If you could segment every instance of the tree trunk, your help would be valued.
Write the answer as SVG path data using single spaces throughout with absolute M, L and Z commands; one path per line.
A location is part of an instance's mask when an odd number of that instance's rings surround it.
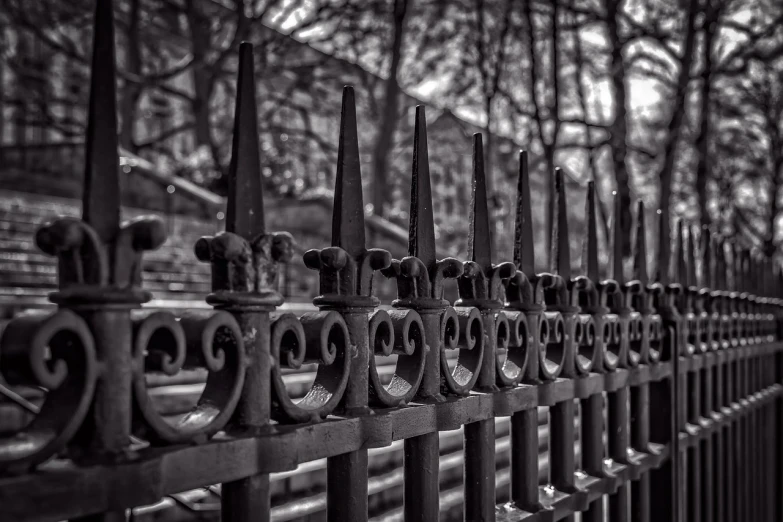
M 191 47 L 194 59 L 194 63 L 192 68 L 194 97 L 191 102 L 191 108 L 194 114 L 195 126 L 195 138 L 198 146 L 207 145 L 212 146 L 211 126 L 209 116 L 209 101 L 211 96 L 212 86 L 211 77 L 206 59 L 210 38 L 209 32 L 205 26 L 208 22 L 205 17 L 198 9 L 199 0 L 187 0 L 186 8 L 191 40 Z
M 130 152 L 136 153 L 137 149 L 134 139 L 134 131 L 138 102 L 143 90 L 139 83 L 131 82 L 125 82 L 120 108 L 121 121 L 120 136 L 120 145 Z M 141 0 L 130 0 L 127 36 L 127 46 L 126 62 L 127 71 L 140 78 L 142 71 L 142 61 L 140 47 L 139 25 Z
M 673 174 L 676 157 L 677 147 L 685 114 L 685 103 L 689 82 L 695 39 L 695 20 L 698 12 L 699 0 L 689 0 L 689 5 L 687 13 L 683 51 L 671 119 L 668 128 L 667 139 L 664 152 L 664 166 L 660 173 L 660 200 L 659 209 L 662 214 L 661 224 L 664 228 L 659 231 L 659 242 L 658 259 L 666 264 L 668 271 L 668 265 L 671 255 L 671 235 L 667 229 L 670 229 L 670 211 Z M 669 275 L 665 273 L 660 273 L 661 266 L 658 266 L 659 276 L 664 282 Z
M 398 112 L 400 89 L 397 77 L 401 56 L 401 50 L 404 32 L 404 22 L 409 0 L 394 0 L 394 8 L 393 17 L 394 33 L 391 51 L 391 66 L 388 78 L 385 83 L 384 103 L 379 131 L 375 143 L 373 155 L 373 203 L 374 213 L 381 216 L 387 215 L 386 205 L 389 200 L 388 180 L 389 160 L 389 154 L 391 150 L 399 116 Z
M 620 7 L 621 0 L 607 0 L 607 22 L 609 42 L 612 50 L 611 55 L 611 77 L 614 96 L 614 118 L 610 128 L 610 142 L 617 195 L 620 199 L 622 234 L 623 239 L 622 252 L 623 256 L 629 256 L 631 252 L 631 233 L 632 223 L 631 208 L 632 204 L 628 171 L 626 167 L 627 145 L 627 118 L 625 72 L 623 57 L 623 43 L 619 34 L 620 27 L 619 19 L 622 15 Z
M 696 141 L 697 160 L 696 173 L 696 188 L 700 219 L 702 226 L 710 225 L 711 219 L 708 209 L 708 199 L 707 188 L 710 166 L 708 153 L 710 137 L 710 119 L 712 76 L 712 46 L 719 16 L 719 11 L 711 6 L 708 1 L 704 26 L 703 55 L 703 63 L 700 107 L 699 118 L 699 129 Z
M 764 253 L 768 256 L 772 256 L 777 252 L 776 233 L 776 223 L 778 215 L 780 211 L 779 200 L 781 185 L 781 173 L 783 173 L 783 154 L 780 149 L 783 145 L 778 127 L 778 123 L 777 118 L 770 118 L 768 115 L 768 124 L 771 132 L 770 141 L 770 150 L 772 162 L 772 171 L 770 193 L 770 209 L 767 226 L 767 236 L 764 242 Z

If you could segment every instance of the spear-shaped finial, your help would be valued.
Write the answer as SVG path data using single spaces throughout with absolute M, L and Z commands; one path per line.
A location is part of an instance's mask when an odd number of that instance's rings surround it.
M 645 207 L 644 202 L 640 200 L 637 205 L 637 219 L 636 240 L 634 264 L 634 276 L 641 284 L 646 286 L 648 282 L 647 251 L 646 226 Z
M 487 203 L 486 183 L 482 136 L 479 132 L 473 135 L 473 168 L 471 209 L 469 220 L 468 255 L 470 259 L 485 269 L 491 267 L 492 261 L 492 250 L 489 215 Z
M 587 220 L 587 233 L 583 247 L 582 262 L 582 270 L 585 275 L 594 282 L 599 281 L 598 245 L 596 215 L 595 192 L 595 186 L 593 181 L 589 181 L 586 196 L 586 202 L 585 213 Z
M 94 23 L 90 91 L 86 137 L 85 175 L 83 198 L 83 220 L 95 230 L 99 238 L 105 243 L 111 242 L 120 230 L 120 197 L 117 125 L 115 45 L 113 7 L 112 0 L 98 0 L 96 4 Z
M 726 242 L 723 236 L 717 236 L 717 256 L 715 260 L 717 268 L 716 273 L 716 277 L 719 290 L 730 290 L 728 271 L 729 267 L 728 264 L 729 262 L 726 257 Z
M 353 257 L 359 257 L 365 250 L 365 230 L 363 196 L 361 173 L 354 89 L 350 86 L 345 86 L 343 92 L 337 166 L 332 225 L 332 246 L 340 247 Z
M 612 278 L 621 285 L 625 283 L 623 259 L 623 243 L 624 245 L 622 215 L 623 217 L 621 197 L 619 193 L 615 193 L 614 202 L 614 211 L 612 231 L 613 233 L 612 258 Z
M 570 256 L 570 240 L 568 231 L 566 194 L 564 177 L 562 169 L 556 168 L 554 173 L 555 179 L 555 191 L 552 203 L 554 206 L 552 213 L 554 219 L 551 225 L 551 251 L 550 260 L 552 272 L 559 275 L 565 280 L 569 280 L 571 275 Z
M 514 253 L 513 258 L 518 269 L 528 276 L 532 276 L 535 272 L 535 245 L 533 231 L 528 156 L 527 151 L 519 151 L 519 171 L 517 191 L 517 207 L 515 225 Z
M 424 264 L 428 270 L 432 270 L 436 263 L 436 252 L 433 211 L 429 166 L 425 109 L 423 105 L 416 106 L 411 193 L 408 255 L 418 257 Z
M 239 53 L 237 91 L 235 110 L 231 161 L 228 173 L 228 181 L 229 185 L 227 203 L 226 231 L 235 233 L 249 240 L 265 232 L 262 184 L 258 138 L 258 120 L 254 77 L 253 45 L 244 41 L 240 46 Z
M 702 265 L 701 272 L 701 285 L 710 289 L 716 289 L 716 264 L 717 260 L 716 251 L 716 247 L 717 241 L 713 241 L 712 234 L 708 226 L 705 225 L 702 227 L 701 240 Z
M 686 226 L 688 234 L 687 235 L 687 274 L 686 283 L 688 288 L 698 286 L 696 274 L 695 236 L 694 228 L 690 226 Z
M 658 282 L 665 286 L 669 284 L 670 280 L 671 252 L 671 245 L 672 239 L 669 215 L 658 208 L 659 224 L 659 230 L 658 232 L 659 242 L 657 254 L 657 278 Z
M 742 292 L 748 292 L 752 290 L 749 284 L 749 272 L 751 259 L 750 254 L 750 250 L 746 248 L 740 247 L 740 264 L 738 268 L 739 278 L 739 286 L 738 290 Z
M 675 259 L 671 267 L 671 282 L 682 284 L 682 278 L 687 277 L 686 252 L 684 232 L 685 226 L 684 220 L 680 219 L 677 222 L 677 227 L 675 251 Z
M 728 255 L 726 261 L 728 284 L 728 289 L 732 291 L 739 291 L 738 282 L 738 268 L 739 263 L 738 259 L 739 247 L 733 243 L 728 243 L 727 247 Z

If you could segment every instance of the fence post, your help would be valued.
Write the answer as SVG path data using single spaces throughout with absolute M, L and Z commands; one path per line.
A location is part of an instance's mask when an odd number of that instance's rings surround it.
M 429 169 L 425 111 L 423 106 L 417 106 L 415 118 L 408 256 L 401 261 L 394 261 L 389 275 L 398 279 L 398 299 L 392 304 L 396 308 L 406 308 L 415 310 L 420 314 L 425 330 L 425 340 L 429 347 L 426 357 L 423 377 L 415 399 L 424 403 L 438 404 L 447 400 L 441 393 L 441 353 L 443 342 L 441 330 L 441 321 L 449 302 L 443 299 L 443 279 L 457 277 L 462 274 L 462 265 L 457 259 L 449 258 L 438 261 L 436 255 L 435 234 Z M 436 522 L 439 518 L 439 432 L 432 432 L 404 440 L 404 515 L 406 522 Z
M 280 263 L 291 258 L 292 238 L 285 233 L 267 234 L 265 230 L 262 183 L 258 140 L 257 113 L 252 44 L 242 43 L 239 48 L 237 91 L 231 161 L 228 173 L 229 184 L 226 217 L 226 230 L 214 237 L 202 238 L 196 245 L 196 255 L 201 261 L 210 262 L 212 270 L 212 292 L 206 300 L 217 309 L 229 311 L 238 322 L 244 340 L 246 367 L 244 386 L 228 431 L 241 435 L 257 435 L 269 431 L 271 398 L 270 312 L 284 300 L 275 287 Z M 261 474 L 222 484 L 222 518 L 225 522 L 266 521 L 270 518 L 269 474 Z
M 550 256 L 552 273 L 558 278 L 557 288 L 553 289 L 551 300 L 547 300 L 547 309 L 559 313 L 563 327 L 563 336 L 561 342 L 562 356 L 561 375 L 565 378 L 572 379 L 577 376 L 576 355 L 576 323 L 579 307 L 572 304 L 569 298 L 571 282 L 570 240 L 568 226 L 565 182 L 562 171 L 558 167 L 555 171 L 555 194 L 551 202 L 554 207 L 551 213 L 555 222 L 551 223 L 552 250 Z M 557 490 L 570 494 L 578 493 L 575 482 L 575 408 L 573 399 L 554 401 L 550 406 L 550 468 L 551 482 Z
M 650 285 L 647 261 L 647 237 L 645 207 L 643 202 L 639 201 L 637 208 L 637 220 L 634 259 L 634 284 L 629 285 L 629 294 L 631 286 L 637 287 L 630 300 L 636 312 L 640 315 L 641 327 L 639 339 L 639 364 L 650 367 L 659 362 L 660 352 L 657 343 L 660 334 L 658 328 L 660 316 L 656 315 L 654 301 L 662 289 L 659 285 Z M 650 454 L 655 452 L 650 445 L 651 433 L 650 384 L 646 382 L 631 388 L 631 443 L 635 451 Z M 651 472 L 643 473 L 632 485 L 631 498 L 631 521 L 636 522 L 650 522 L 652 503 L 650 486 L 651 482 Z
M 525 312 L 528 329 L 527 361 L 523 381 L 527 385 L 537 386 L 541 384 L 542 352 L 546 342 L 542 337 L 544 317 L 544 279 L 535 273 L 535 247 L 533 228 L 528 159 L 527 151 L 520 151 L 517 193 L 517 207 L 515 225 L 514 252 L 513 256 L 517 271 L 514 279 L 509 279 L 506 288 L 507 308 Z M 539 467 L 538 408 L 534 406 L 511 414 L 511 498 L 517 507 L 535 514 L 545 508 L 539 500 Z
M 631 310 L 623 295 L 627 289 L 624 270 L 623 245 L 627 242 L 622 233 L 627 228 L 622 221 L 623 215 L 619 193 L 615 197 L 613 228 L 612 263 L 612 277 L 624 292 L 615 298 L 613 311 L 618 317 L 620 328 L 620 344 L 617 371 L 629 374 L 629 370 L 636 367 L 639 362 L 638 355 L 630 352 L 630 322 Z M 614 461 L 630 468 L 634 465 L 629 457 L 630 437 L 629 401 L 630 386 L 624 385 L 612 391 L 607 391 L 607 423 L 608 455 Z M 609 515 L 611 520 L 621 522 L 627 521 L 629 514 L 629 484 L 621 484 L 615 493 L 609 496 Z
M 681 338 L 680 316 L 673 302 L 682 289 L 670 272 L 671 233 L 668 214 L 660 212 L 658 263 L 658 273 L 657 278 L 663 289 L 663 294 L 658 297 L 656 308 L 661 316 L 664 330 L 662 343 L 661 360 L 671 365 L 671 377 L 651 384 L 650 393 L 651 430 L 650 437 L 652 442 L 669 446 L 670 454 L 665 463 L 651 474 L 651 495 L 655 500 L 652 505 L 651 520 L 682 521 L 679 501 L 680 493 L 680 473 L 678 396 L 679 366 L 679 351 L 682 345 Z
M 585 215 L 587 232 L 583 246 L 582 261 L 582 273 L 587 279 L 584 295 L 580 297 L 585 303 L 581 306 L 583 314 L 590 314 L 595 332 L 593 341 L 592 364 L 590 371 L 596 374 L 604 374 L 615 369 L 615 363 L 607 356 L 609 344 L 613 342 L 613 330 L 617 317 L 609 315 L 608 301 L 619 289 L 615 280 L 601 280 L 599 272 L 597 227 L 596 220 L 596 198 L 594 182 L 590 181 L 587 189 Z M 581 443 L 581 469 L 592 477 L 607 478 L 609 475 L 604 468 L 604 402 L 602 393 L 592 393 L 580 399 Z M 590 503 L 582 518 L 586 522 L 603 522 L 605 515 L 603 495 Z M 606 384 L 606 376 L 602 375 L 602 382 Z
M 332 228 L 332 247 L 319 251 L 308 251 L 305 255 L 305 262 L 308 267 L 319 270 L 321 293 L 313 302 L 323 310 L 337 310 L 344 318 L 349 331 L 352 355 L 349 380 L 341 405 L 342 413 L 349 415 L 366 415 L 371 413 L 368 403 L 369 380 L 368 373 L 369 358 L 373 356 L 369 344 L 368 315 L 380 302 L 372 294 L 373 271 L 389 268 L 391 261 L 389 252 L 378 249 L 367 250 L 365 246 L 365 225 L 354 91 L 352 87 L 345 87 L 343 93 Z M 368 519 L 368 462 L 367 449 L 361 449 L 327 459 L 327 517 L 330 522 L 359 521 Z
M 471 306 L 478 309 L 482 318 L 485 346 L 475 390 L 491 394 L 499 389 L 496 383 L 496 362 L 497 336 L 496 317 L 498 310 L 504 305 L 499 280 L 506 279 L 517 272 L 513 263 L 492 264 L 492 244 L 487 199 L 482 136 L 478 133 L 473 135 L 473 167 L 472 194 L 468 242 L 468 253 L 470 261 L 465 262 L 463 275 L 459 279 L 459 296 L 456 306 Z M 467 424 L 464 428 L 464 438 L 465 456 L 464 473 L 465 520 L 495 521 L 495 420 L 491 418 Z
M 73 310 L 85 320 L 93 336 L 100 370 L 90 411 L 74 441 L 73 455 L 78 461 L 112 463 L 131 452 L 131 411 L 133 371 L 131 311 L 152 297 L 141 289 L 141 252 L 159 247 L 165 241 L 165 227 L 157 218 L 146 218 L 124 225 L 119 224 L 121 209 L 116 104 L 116 76 L 113 9 L 111 0 L 101 0 L 96 3 L 87 130 L 82 221 L 64 218 L 40 229 L 36 237 L 37 244 L 44 252 L 59 257 L 59 291 L 50 295 L 50 300 L 63 308 Z M 80 517 L 85 521 L 125 521 L 125 509 Z

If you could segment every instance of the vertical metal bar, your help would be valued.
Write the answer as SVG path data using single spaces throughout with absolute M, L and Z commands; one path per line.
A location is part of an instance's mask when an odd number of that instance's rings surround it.
M 327 463 L 327 518 L 328 522 L 357 521 L 368 520 L 368 449 L 360 449 L 352 452 L 328 458 Z M 346 413 L 355 415 L 368 412 L 368 368 L 369 360 L 367 313 L 342 312 L 351 338 L 351 343 L 357 347 L 357 353 L 351 361 L 351 379 L 344 395 L 344 406 Z
M 320 262 L 311 265 L 321 267 L 320 281 L 322 294 L 313 301 L 319 307 L 338 310 L 344 318 L 355 352 L 351 360 L 350 377 L 340 405 L 342 412 L 350 417 L 371 414 L 368 404 L 370 350 L 368 333 L 368 313 L 378 305 L 378 299 L 372 296 L 372 271 L 387 268 L 391 262 L 390 253 L 380 250 L 367 251 L 365 244 L 365 226 L 355 96 L 353 89 L 347 85 L 343 91 L 332 225 L 332 246 L 340 249 L 354 270 L 346 270 Z M 328 522 L 361 521 L 368 519 L 368 459 L 367 448 L 327 458 L 327 518 Z
M 83 194 L 83 221 L 94 230 L 103 253 L 80 252 L 82 264 L 88 268 L 81 281 L 68 281 L 68 275 L 59 271 L 61 289 L 70 284 L 90 286 L 84 296 L 55 295 L 51 298 L 61 306 L 72 308 L 85 319 L 94 338 L 98 363 L 101 369 L 95 390 L 91 409 L 76 440 L 80 451 L 93 458 L 101 456 L 112 459 L 128 449 L 131 434 L 132 334 L 130 311 L 142 302 L 137 288 L 130 288 L 119 302 L 108 304 L 97 298 L 101 286 L 113 284 L 117 275 L 114 260 L 132 254 L 114 243 L 120 228 L 120 194 L 117 125 L 115 43 L 113 4 L 110 0 L 96 2 L 94 24 Z M 80 519 L 92 522 L 111 522 L 124 520 L 125 510 L 116 510 Z M 112 260 L 112 267 L 100 267 L 99 253 Z
M 538 476 L 539 454 L 538 425 L 538 414 L 537 407 L 516 412 L 511 418 L 511 498 L 517 506 L 526 511 L 533 513 L 538 512 L 541 508 L 539 501 Z
M 404 517 L 406 522 L 437 522 L 439 515 L 439 475 L 438 471 L 439 453 L 439 436 L 438 432 L 434 432 L 404 440 L 404 467 L 405 471 L 404 490 Z
M 645 383 L 631 388 L 631 408 L 632 446 L 638 451 L 645 452 L 649 451 L 650 433 L 649 419 L 650 415 L 649 404 L 650 400 L 649 391 L 649 384 Z M 648 522 L 650 518 L 650 481 L 649 472 L 641 475 L 639 479 L 632 484 L 631 499 L 631 521 L 636 522 Z
M 464 425 L 464 476 L 465 520 L 495 521 L 495 424 L 493 418 Z M 486 342 L 482 370 L 477 381 L 477 389 L 489 391 L 495 386 L 495 362 L 494 349 L 487 349 L 496 345 L 496 330 L 494 326 L 494 313 L 490 310 L 482 310 L 485 338 Z
M 271 386 L 270 333 L 269 312 L 243 311 L 239 310 L 231 310 L 237 320 L 246 341 L 246 355 L 249 361 L 242 393 L 235 415 L 232 428 L 242 431 L 262 429 L 269 423 Z M 271 513 L 268 473 L 252 476 L 223 484 L 221 491 L 222 521 L 229 522 L 268 521 Z M 249 334 L 256 331 L 255 336 Z
M 604 450 L 603 435 L 604 431 L 603 418 L 603 395 L 599 393 L 590 396 L 580 401 L 581 416 L 580 420 L 581 426 L 582 469 L 591 476 L 600 477 L 605 475 L 603 468 Z M 603 496 L 590 503 L 588 510 L 583 516 L 584 522 L 603 522 L 604 513 L 603 504 Z
M 368 473 L 368 450 L 364 449 L 327 458 L 327 521 L 334 522 L 352 520 L 368 520 L 368 497 L 367 493 Z
M 634 260 L 634 276 L 641 286 L 640 293 L 637 299 L 636 311 L 641 314 L 642 322 L 640 357 L 640 364 L 651 364 L 650 355 L 650 329 L 651 315 L 654 311 L 652 306 L 653 290 L 648 287 L 647 246 L 646 220 L 644 203 L 639 201 L 637 211 L 637 221 Z M 650 383 L 643 383 L 631 388 L 631 444 L 636 451 L 646 453 L 650 452 Z M 636 522 L 649 522 L 651 513 L 650 482 L 650 474 L 648 472 L 641 475 L 631 486 L 631 521 Z
M 495 521 L 495 432 L 494 419 L 483 420 L 465 425 L 465 491 L 465 520 L 488 521 Z
M 735 427 L 736 421 L 736 412 L 734 400 L 734 363 L 730 358 L 735 352 L 735 347 L 728 347 L 727 352 L 727 358 L 723 370 L 724 376 L 725 402 L 726 408 L 725 412 L 726 420 L 724 428 L 725 432 L 724 455 L 723 460 L 725 464 L 725 480 L 723 488 L 725 492 L 725 507 L 726 519 L 731 522 L 736 521 L 736 485 L 737 479 L 736 472 L 737 468 L 734 456 L 736 441 Z
M 488 419 L 465 425 L 464 438 L 465 449 L 464 476 L 465 520 L 495 521 L 495 428 L 494 419 Z M 508 277 L 516 271 L 513 264 L 493 266 L 490 218 L 487 203 L 487 194 L 482 135 L 477 133 L 473 137 L 473 182 L 468 243 L 468 253 L 472 262 L 491 278 L 497 270 L 510 269 Z M 460 285 L 460 304 L 477 307 L 481 312 L 484 330 L 484 353 L 475 389 L 481 392 L 493 392 L 498 390 L 496 383 L 496 358 L 497 332 L 495 324 L 496 309 L 502 305 L 502 299 L 485 279 Z M 475 291 L 480 286 L 480 292 Z
M 700 445 L 698 440 L 691 440 L 687 453 L 687 490 L 686 501 L 687 505 L 686 520 L 696 522 L 701 522 L 701 500 L 702 496 L 701 485 L 701 464 Z M 699 424 L 700 391 L 699 370 L 691 369 L 684 377 L 687 384 L 681 395 L 685 403 L 687 414 L 687 421 L 691 426 L 694 434 L 699 432 L 694 430 Z
M 426 267 L 430 275 L 434 274 L 437 266 L 431 185 L 428 158 L 428 149 L 425 108 L 417 105 L 415 118 L 408 255 L 417 257 Z M 437 432 L 406 439 L 404 443 L 404 514 L 406 522 L 436 522 L 439 516 L 439 437 Z M 417 299 L 429 300 L 442 298 L 439 284 L 432 295 L 418 295 L 411 302 L 410 307 L 419 310 L 425 330 L 425 338 L 431 349 L 427 352 L 423 378 L 415 400 L 427 403 L 438 403 L 444 400 L 440 393 L 441 319 L 447 301 L 435 308 L 428 306 L 416 306 Z
M 613 460 L 628 465 L 632 465 L 628 458 L 628 449 L 630 445 L 629 420 L 629 401 L 630 389 L 625 386 L 616 391 L 607 393 L 608 403 L 608 454 Z M 621 522 L 628 520 L 629 484 L 619 485 L 617 492 L 609 497 L 609 511 L 611 520 Z M 627 326 L 625 330 L 627 334 Z
M 574 452 L 575 440 L 575 431 L 574 427 L 575 413 L 573 400 L 566 400 L 557 403 L 550 408 L 550 466 L 552 482 L 556 489 L 564 492 L 571 493 L 575 491 L 574 473 L 575 469 L 575 456 Z
M 570 243 L 568 225 L 565 183 L 562 171 L 558 168 L 554 171 L 555 190 L 550 204 L 553 218 L 550 233 L 552 240 L 550 262 L 552 266 L 552 271 L 560 277 L 559 287 L 555 298 L 550 304 L 552 309 L 561 312 L 564 328 L 562 377 L 569 378 L 576 378 L 575 356 L 576 350 L 576 314 L 580 309 L 570 303 L 567 289 L 571 279 Z M 573 399 L 567 399 L 556 403 L 550 407 L 550 468 L 551 482 L 557 490 L 570 494 L 575 493 L 575 412 Z M 565 520 L 573 520 L 573 515 L 569 515 Z
M 538 513 L 542 507 L 539 500 L 538 475 L 539 442 L 538 435 L 538 408 L 534 407 L 514 413 L 511 418 L 511 500 L 520 508 L 531 513 Z M 528 158 L 526 151 L 520 151 L 518 176 L 513 259 L 517 269 L 525 275 L 528 285 L 535 273 L 535 243 L 533 239 L 533 229 Z M 507 290 L 508 306 L 525 311 L 527 319 L 529 343 L 527 357 L 527 364 L 523 381 L 531 385 L 540 385 L 539 372 L 541 344 L 541 333 L 540 328 L 544 307 L 540 297 L 522 291 L 528 288 L 519 288 L 516 296 Z
M 680 479 L 679 408 L 679 378 L 680 372 L 679 355 L 683 341 L 680 325 L 681 318 L 674 304 L 674 299 L 679 291 L 679 287 L 669 281 L 676 282 L 676 278 L 670 271 L 671 233 L 668 214 L 663 211 L 660 215 L 658 262 L 658 278 L 665 291 L 665 296 L 661 296 L 656 307 L 661 315 L 664 326 L 663 350 L 661 360 L 669 362 L 672 366 L 672 377 L 651 384 L 650 395 L 651 427 L 651 442 L 666 444 L 670 449 L 670 458 L 659 468 L 651 474 L 651 495 L 655 500 L 652 504 L 651 520 L 669 520 L 680 522 L 681 518 L 680 503 Z
M 252 44 L 242 43 L 239 52 L 237 90 L 231 161 L 228 174 L 229 184 L 226 218 L 226 232 L 236 234 L 249 242 L 265 232 L 261 168 L 258 140 L 257 106 L 255 96 L 255 82 Z M 217 301 L 211 301 L 217 307 L 229 310 L 237 320 L 243 334 L 248 365 L 241 397 L 233 417 L 231 429 L 243 432 L 263 430 L 269 423 L 271 406 L 271 363 L 269 311 L 282 302 L 282 298 L 274 288 L 276 281 L 272 281 L 264 294 L 236 297 L 229 291 Z M 268 474 L 261 474 L 223 484 L 221 498 L 222 519 L 227 522 L 269 521 L 271 509 Z M 221 290 L 234 290 L 219 287 L 222 283 L 220 276 L 213 273 L 213 288 Z M 252 280 L 255 268 L 244 276 Z M 253 300 L 252 305 L 248 306 L 248 300 Z

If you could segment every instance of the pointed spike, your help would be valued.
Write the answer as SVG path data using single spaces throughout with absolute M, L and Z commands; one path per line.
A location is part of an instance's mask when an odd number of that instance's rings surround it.
M 535 273 L 535 243 L 533 235 L 533 230 L 528 157 L 527 151 L 519 151 L 519 173 L 517 191 L 517 209 L 515 227 L 514 256 L 513 258 L 517 268 L 529 276 Z
M 634 265 L 634 277 L 644 285 L 647 285 L 648 281 L 647 252 L 646 225 L 645 207 L 643 201 L 640 200 L 637 205 L 637 218 L 636 243 Z
M 228 191 L 226 221 L 226 230 L 246 238 L 251 239 L 265 232 L 262 184 L 260 158 L 257 108 L 252 44 L 244 41 L 240 46 L 239 52 L 237 90 L 235 109 L 231 161 L 228 173 Z
M 473 144 L 473 180 L 471 210 L 469 220 L 468 255 L 470 259 L 485 268 L 490 267 L 492 262 L 491 253 L 492 249 L 491 241 L 489 215 L 487 201 L 486 183 L 484 166 L 483 145 L 481 133 L 475 133 Z
M 585 239 L 582 257 L 582 266 L 583 274 L 595 282 L 599 280 L 598 244 L 595 201 L 596 196 L 594 182 L 589 181 L 586 196 L 586 206 L 585 210 L 587 222 L 587 234 Z
M 566 280 L 570 279 L 571 274 L 570 257 L 570 241 L 568 229 L 566 193 L 563 173 L 560 168 L 556 168 L 554 174 L 555 178 L 554 209 L 553 215 L 554 219 L 551 230 L 551 240 L 552 249 L 550 257 L 550 261 L 552 264 L 552 272 L 561 276 Z
M 737 277 L 737 290 L 741 292 L 746 291 L 745 274 L 745 269 L 746 257 L 744 248 L 738 246 L 737 249 L 738 254 L 737 261 L 736 269 Z
M 712 239 L 712 234 L 708 226 L 702 226 L 701 241 L 701 252 L 702 256 L 701 275 L 701 281 L 700 286 L 712 289 L 716 289 L 715 258 L 715 243 Z
M 356 113 L 355 96 L 353 87 L 345 86 L 343 91 L 340 132 L 338 148 L 338 156 L 332 225 L 332 246 L 341 247 L 355 258 L 365 252 L 365 229 L 364 210 Z
M 408 254 L 419 258 L 429 270 L 435 267 L 436 260 L 436 249 L 430 175 L 429 168 L 425 107 L 420 105 L 416 107 L 415 120 L 410 212 L 409 239 L 409 245 Z
M 766 277 L 764 287 L 764 297 L 773 297 L 772 291 L 771 291 L 774 287 L 774 279 L 773 281 L 774 268 L 773 261 L 771 257 L 766 257 L 765 274 Z
M 677 229 L 675 251 L 675 258 L 671 265 L 671 282 L 677 284 L 677 283 L 687 285 L 687 278 L 684 282 L 683 279 L 687 277 L 686 257 L 684 231 L 685 225 L 684 220 L 680 219 L 677 222 Z
M 612 255 L 612 278 L 621 284 L 625 283 L 624 272 L 622 248 L 623 248 L 623 227 L 621 222 L 623 213 L 621 199 L 619 194 L 615 193 L 614 200 L 614 211 L 612 229 L 613 236 Z
M 748 292 L 748 287 L 746 275 L 747 275 L 747 269 L 750 259 L 748 250 L 744 248 L 740 247 L 739 253 L 738 278 L 739 291 L 744 292 Z
M 121 201 L 120 196 L 117 121 L 115 44 L 113 6 L 112 0 L 98 0 L 95 8 L 89 106 L 86 139 L 85 173 L 83 199 L 83 219 L 94 228 L 99 237 L 106 243 L 111 242 L 119 230 Z
M 695 235 L 693 227 L 687 225 L 686 227 L 688 233 L 687 238 L 687 257 L 686 261 L 687 269 L 687 273 L 686 282 L 688 287 L 695 287 L 699 285 L 696 277 L 696 265 L 695 242 Z
M 658 232 L 659 242 L 657 254 L 657 280 L 664 286 L 670 284 L 671 247 L 672 237 L 669 217 L 667 213 L 658 209 L 659 221 L 659 230 Z
M 727 274 L 727 266 L 726 247 L 724 238 L 721 236 L 717 236 L 717 255 L 716 259 L 717 265 L 716 276 L 718 289 L 725 291 L 729 290 Z
M 732 243 L 728 245 L 728 254 L 726 263 L 728 283 L 728 289 L 732 291 L 737 291 L 738 289 L 737 285 L 738 281 L 736 268 L 737 264 L 737 253 L 738 251 L 736 245 Z
M 777 282 L 777 290 L 776 294 L 778 298 L 783 298 L 783 266 L 778 265 Z

